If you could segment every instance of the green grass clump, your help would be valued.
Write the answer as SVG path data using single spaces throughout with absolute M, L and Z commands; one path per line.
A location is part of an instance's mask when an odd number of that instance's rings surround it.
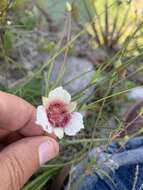
M 50 90 L 61 84 L 61 80 L 63 75 L 68 56 L 82 56 L 92 62 L 94 66 L 94 75 L 90 83 L 84 89 L 80 90 L 73 95 L 72 99 L 79 102 L 78 107 L 79 111 L 86 111 L 85 122 L 85 130 L 75 137 L 63 140 L 59 142 L 63 150 L 58 158 L 44 166 L 37 174 L 33 176 L 22 190 L 42 190 L 45 185 L 49 182 L 54 181 L 54 177 L 58 174 L 61 169 L 66 166 L 72 166 L 84 158 L 87 152 L 94 147 L 110 143 L 124 130 L 123 110 L 130 102 L 125 95 L 136 86 L 142 87 L 142 83 L 140 77 L 143 73 L 143 68 L 142 64 L 143 56 L 143 43 L 142 38 L 143 24 L 140 16 L 134 12 L 135 6 L 135 1 L 108 0 L 96 1 L 92 0 L 88 1 L 69 1 L 72 8 L 71 12 L 67 12 L 65 6 L 66 1 L 64 0 L 59 3 L 55 1 L 39 1 L 33 5 L 30 0 L 17 1 L 17 0 L 12 3 L 10 7 L 7 6 L 7 1 L 0 1 L 0 12 L 4 11 L 3 15 L 0 14 L 0 20 L 2 33 L 0 38 L 1 42 L 0 49 L 0 57 L 3 63 L 2 68 L 7 73 L 14 65 L 23 76 L 19 82 L 9 86 L 7 77 L 5 82 L 0 81 L 0 89 L 18 95 L 36 106 L 40 104 L 42 96 L 47 96 Z M 28 35 L 31 35 L 30 41 L 36 43 L 38 51 L 42 54 L 43 52 L 48 54 L 50 58 L 45 63 L 40 63 L 33 69 L 27 71 L 19 61 L 16 53 L 18 49 L 16 45 L 26 40 Z M 51 81 L 51 75 L 55 62 L 61 54 L 64 58 L 58 75 L 56 81 Z M 93 93 L 82 102 L 79 101 L 84 94 L 90 87 L 94 88 Z M 81 47 L 87 45 L 86 50 L 77 50 L 77 42 Z M 83 73 L 71 81 L 72 82 L 87 74 Z M 97 51 L 101 52 L 106 56 L 98 55 Z M 10 19 L 11 23 L 10 25 L 6 22 Z M 65 80 L 65 87 L 68 85 Z M 34 38 L 36 32 L 38 35 Z M 4 18 L 5 22 L 1 23 Z M 109 122 L 113 121 L 110 126 Z M 136 75 L 136 80 L 133 79 Z M 122 141 L 125 139 L 118 139 Z

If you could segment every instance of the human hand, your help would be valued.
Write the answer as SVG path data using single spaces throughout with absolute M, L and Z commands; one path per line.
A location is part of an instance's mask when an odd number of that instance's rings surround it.
M 59 151 L 59 147 L 57 142 L 53 138 L 46 136 L 39 136 L 43 134 L 43 132 L 41 128 L 35 124 L 36 110 L 32 105 L 20 98 L 0 91 L 0 151 L 1 149 L 0 156 L 0 190 L 19 190 L 27 181 L 31 176 L 41 165 L 55 157 Z

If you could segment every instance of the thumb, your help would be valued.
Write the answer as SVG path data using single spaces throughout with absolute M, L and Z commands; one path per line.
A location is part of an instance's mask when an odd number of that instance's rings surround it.
M 9 146 L 3 150 L 0 154 L 0 189 L 3 190 L 19 190 L 27 181 L 32 175 L 40 166 L 41 165 L 55 157 L 58 153 L 59 151 L 59 147 L 57 143 L 53 138 L 47 137 L 28 137 L 14 143 Z

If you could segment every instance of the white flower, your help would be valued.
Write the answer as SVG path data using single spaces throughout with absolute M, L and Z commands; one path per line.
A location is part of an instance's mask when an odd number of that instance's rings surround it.
M 77 102 L 71 102 L 71 95 L 65 90 L 61 87 L 57 87 L 57 88 L 53 90 L 49 93 L 48 98 L 47 97 L 43 97 L 43 105 L 38 106 L 37 109 L 36 124 L 40 125 L 43 129 L 45 131 L 49 133 L 54 133 L 59 139 L 63 138 L 65 132 L 66 135 L 73 136 L 83 128 L 84 128 L 83 121 L 83 116 L 78 112 L 73 112 L 75 109 L 77 104 L 75 103 Z

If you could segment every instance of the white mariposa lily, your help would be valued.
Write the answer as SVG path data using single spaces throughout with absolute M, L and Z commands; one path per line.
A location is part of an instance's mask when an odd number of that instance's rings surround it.
M 76 102 L 71 102 L 71 96 L 67 91 L 62 88 L 64 87 L 57 87 L 57 88 L 53 90 L 49 93 L 48 98 L 47 97 L 43 97 L 43 105 L 38 106 L 37 109 L 36 124 L 40 125 L 43 129 L 45 131 L 49 133 L 54 133 L 59 139 L 63 138 L 64 134 L 64 133 L 69 136 L 73 136 L 77 134 L 80 130 L 84 128 L 83 120 L 83 116 L 78 112 L 74 112 L 74 111 L 76 108 Z

